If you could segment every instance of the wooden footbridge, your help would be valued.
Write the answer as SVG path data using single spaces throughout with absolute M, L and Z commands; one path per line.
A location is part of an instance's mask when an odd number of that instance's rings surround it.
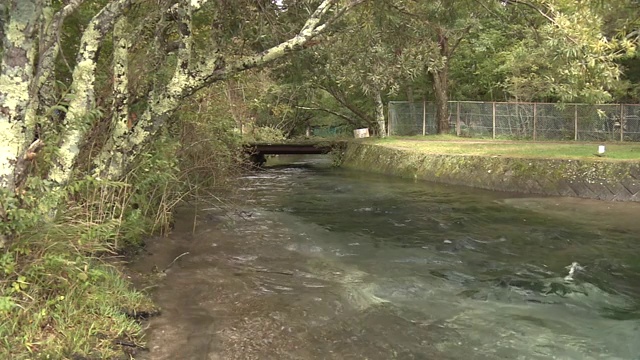
M 250 155 L 250 158 L 253 163 L 260 166 L 266 162 L 266 155 L 292 155 L 315 154 L 326 154 L 337 148 L 342 148 L 346 145 L 346 141 L 314 141 L 316 142 L 292 143 L 251 143 L 244 146 L 245 152 Z

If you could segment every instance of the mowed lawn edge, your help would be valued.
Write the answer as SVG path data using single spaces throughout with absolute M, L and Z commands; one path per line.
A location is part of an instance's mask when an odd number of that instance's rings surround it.
M 363 143 L 426 154 L 511 157 L 525 158 L 573 159 L 580 160 L 613 161 L 640 161 L 640 143 L 628 142 L 577 142 L 573 141 L 557 142 L 541 142 L 506 140 L 491 140 L 436 136 L 428 137 L 396 137 L 380 139 L 368 138 Z M 599 157 L 598 150 L 599 145 L 605 145 L 605 153 Z

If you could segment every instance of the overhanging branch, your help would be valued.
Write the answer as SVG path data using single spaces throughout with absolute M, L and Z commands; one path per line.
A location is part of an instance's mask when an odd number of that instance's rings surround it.
M 331 114 L 335 116 L 339 117 L 344 120 L 353 125 L 357 125 L 355 121 L 349 117 L 345 115 L 329 109 L 318 107 L 312 107 L 296 106 L 297 109 L 306 110 L 316 111 L 320 111 Z
M 33 82 L 33 86 L 31 90 L 32 98 L 37 94 L 55 65 L 55 60 L 59 52 L 60 36 L 62 26 L 65 19 L 82 5 L 85 0 L 72 0 L 57 12 L 53 16 L 45 31 L 44 38 L 41 42 L 40 47 L 40 53 L 36 75 Z
M 148 102 L 149 106 L 139 119 L 138 123 L 127 135 L 127 140 L 115 146 L 115 150 L 112 157 L 117 160 L 111 162 L 110 178 L 117 178 L 123 174 L 130 158 L 136 154 L 136 150 L 144 146 L 165 123 L 186 97 L 191 96 L 197 91 L 215 82 L 223 80 L 246 70 L 262 66 L 297 50 L 303 49 L 309 41 L 327 29 L 326 25 L 336 20 L 346 12 L 365 0 L 353 0 L 346 4 L 344 8 L 337 7 L 340 0 L 323 0 L 295 36 L 256 55 L 242 57 L 231 61 L 216 51 L 213 55 L 209 55 L 198 64 L 189 64 L 188 69 L 176 69 L 172 78 L 166 86 L 151 93 Z
M 340 8 L 336 8 L 338 0 L 324 0 L 318 7 L 305 23 L 297 35 L 282 43 L 266 50 L 259 54 L 251 56 L 246 56 L 229 63 L 220 58 L 214 59 L 203 65 L 201 69 L 195 73 L 193 77 L 195 86 L 184 93 L 185 98 L 201 88 L 214 82 L 228 78 L 230 76 L 249 69 L 262 66 L 291 52 L 303 49 L 305 44 L 315 37 L 326 31 L 328 25 L 334 22 L 355 6 L 361 4 L 365 0 L 354 0 Z M 332 15 L 323 21 L 323 19 L 333 10 L 335 10 Z

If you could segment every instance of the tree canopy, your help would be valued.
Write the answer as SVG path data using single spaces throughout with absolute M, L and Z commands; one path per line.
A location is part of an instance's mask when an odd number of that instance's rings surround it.
M 126 0 L 94 1 L 74 0 L 68 1 L 12 0 L 0 9 L 3 34 L 0 78 L 0 185 L 4 197 L 12 198 L 27 192 L 26 179 L 32 172 L 31 161 L 41 153 L 47 155 L 49 162 L 39 175 L 55 185 L 65 185 L 83 172 L 110 179 L 120 179 L 148 143 L 154 140 L 185 100 L 211 85 L 253 68 L 257 68 L 302 48 L 361 1 L 328 0 L 315 2 L 232 1 L 182 0 L 144 1 Z M 0 217 L 8 221 L 12 216 L 7 201 L 0 205 Z M 92 138 L 97 128 L 102 136 L 99 142 Z
M 307 97 L 307 103 L 295 105 L 313 113 L 314 118 L 342 118 L 345 125 L 375 127 L 379 122 L 377 94 L 384 100 L 429 101 L 435 103 L 440 132 L 448 132 L 448 99 L 601 103 L 637 100 L 637 50 L 639 18 L 637 2 L 631 0 L 605 4 L 599 1 L 576 2 L 559 0 L 513 1 L 468 1 L 460 0 L 421 2 L 395 0 L 368 1 L 342 18 L 333 33 L 319 38 L 316 45 L 287 59 L 287 76 L 274 79 L 280 84 L 304 83 L 317 96 Z
M 176 121 L 179 108 L 217 92 L 225 94 L 214 98 L 229 104 L 227 113 L 240 133 L 268 127 L 284 136 L 295 135 L 311 125 L 332 124 L 355 128 L 365 125 L 385 135 L 385 103 L 389 100 L 428 100 L 436 103 L 439 132 L 448 132 L 448 99 L 587 102 L 637 101 L 639 72 L 637 43 L 640 36 L 640 13 L 637 1 L 503 0 L 441 0 L 424 2 L 400 0 L 284 0 L 280 1 L 146 0 L 11 0 L 0 8 L 2 65 L 0 72 L 0 184 L 5 197 L 18 198 L 28 192 L 27 179 L 32 175 L 58 187 L 86 174 L 107 179 L 121 179 L 150 144 Z M 10 219 L 7 202 L 0 209 L 0 217 Z M 48 159 L 35 169 L 33 159 Z

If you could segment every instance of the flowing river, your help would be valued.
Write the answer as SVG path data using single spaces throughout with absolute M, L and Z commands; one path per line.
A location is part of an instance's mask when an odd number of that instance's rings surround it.
M 166 269 L 153 295 L 163 314 L 151 320 L 147 332 L 149 351 L 141 354 L 140 359 L 587 359 L 640 359 L 640 204 L 607 203 L 580 199 L 536 198 L 378 176 L 332 168 L 327 159 L 311 157 L 291 164 L 273 166 L 246 175 L 239 183 L 235 201 L 239 210 L 231 212 L 201 204 L 178 212 L 175 232 L 167 239 L 150 241 L 147 254 L 130 266 L 134 271 L 148 272 L 153 268 Z

